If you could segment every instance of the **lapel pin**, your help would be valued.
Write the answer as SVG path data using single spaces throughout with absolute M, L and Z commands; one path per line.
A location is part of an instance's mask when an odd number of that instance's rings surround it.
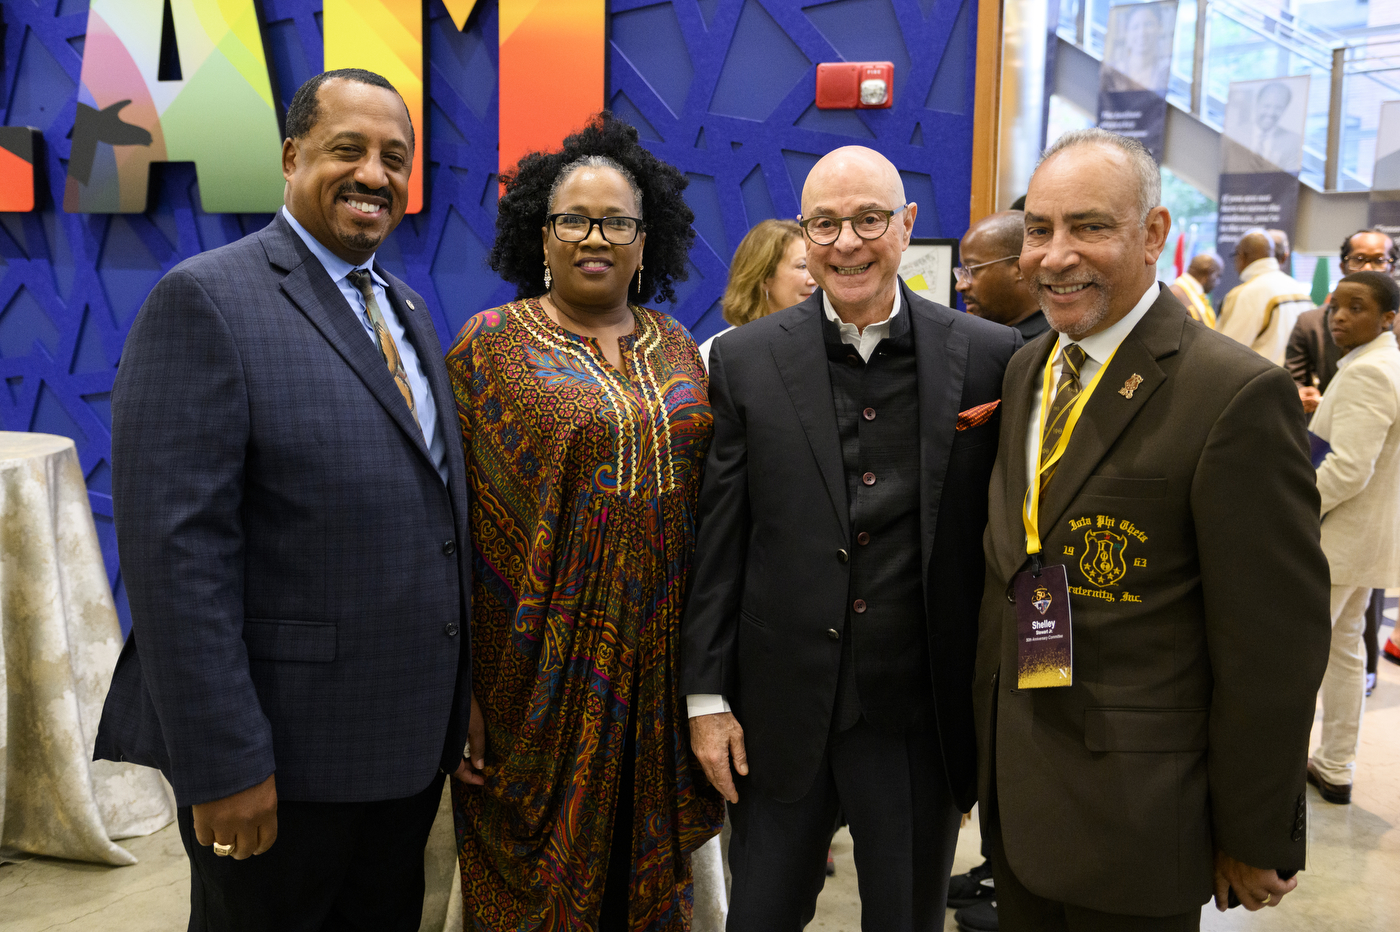
M 1119 394 L 1128 399 L 1132 399 L 1135 391 L 1141 384 L 1144 379 L 1138 374 L 1134 373 L 1131 377 L 1126 380 L 1123 387 L 1119 390 Z
M 405 298 L 405 302 L 408 308 L 416 310 L 415 306 L 411 300 Z

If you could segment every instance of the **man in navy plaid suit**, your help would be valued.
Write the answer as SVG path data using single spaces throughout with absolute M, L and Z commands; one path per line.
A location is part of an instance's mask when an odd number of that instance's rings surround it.
M 181 263 L 157 284 L 130 331 L 113 390 L 113 498 L 120 557 L 134 625 L 116 669 L 97 739 L 97 757 L 159 767 L 175 787 L 181 835 L 192 863 L 190 930 L 418 929 L 423 895 L 423 851 L 447 773 L 477 783 L 485 738 L 470 714 L 468 494 L 453 401 L 435 330 L 422 298 L 374 263 L 374 251 L 404 215 L 415 139 L 405 105 L 388 81 L 370 72 L 346 70 L 313 77 L 296 93 L 287 115 L 285 208 L 259 233 Z M 471 727 L 474 765 L 463 759 Z

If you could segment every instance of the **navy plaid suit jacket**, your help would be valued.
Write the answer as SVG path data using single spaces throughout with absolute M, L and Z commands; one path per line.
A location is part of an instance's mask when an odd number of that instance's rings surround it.
M 268 228 L 180 264 L 156 284 L 127 338 L 113 391 L 112 498 L 120 558 L 134 626 L 117 665 L 97 736 L 96 757 L 158 767 L 169 777 L 181 806 L 223 798 L 275 775 L 280 799 L 349 802 L 402 798 L 423 790 L 439 768 L 455 769 L 465 743 L 470 698 L 468 495 L 454 402 L 436 333 L 421 297 L 380 268 L 391 301 L 424 366 L 445 436 L 449 481 L 445 486 L 379 352 L 318 260 L 279 213 Z

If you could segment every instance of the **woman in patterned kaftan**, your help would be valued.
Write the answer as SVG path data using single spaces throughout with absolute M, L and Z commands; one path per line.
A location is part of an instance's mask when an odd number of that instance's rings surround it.
M 704 372 L 693 340 L 675 320 L 640 305 L 650 295 L 673 298 L 671 280 L 683 277 L 692 215 L 680 197 L 684 176 L 640 147 L 635 130 L 605 113 L 556 153 L 528 155 L 504 181 L 491 266 L 519 288 L 520 299 L 469 319 L 448 355 L 467 456 L 475 573 L 472 608 L 474 700 L 485 720 L 484 786 L 453 784 L 467 930 L 679 932 L 690 928 L 691 853 L 719 831 L 723 806 L 691 756 L 683 696 L 678 695 L 678 629 L 691 564 L 700 476 L 712 429 Z

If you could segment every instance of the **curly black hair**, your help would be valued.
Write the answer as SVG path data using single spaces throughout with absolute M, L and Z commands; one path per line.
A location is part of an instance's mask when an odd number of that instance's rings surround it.
M 694 215 L 681 196 L 688 180 L 677 168 L 656 158 L 639 143 L 637 129 L 604 109 L 581 131 L 566 138 L 560 152 L 526 154 L 512 171 L 501 176 L 506 191 L 499 200 L 495 240 L 488 260 L 491 268 L 517 287 L 517 299 L 544 294 L 544 256 L 540 232 L 549 211 L 549 194 L 562 170 L 584 157 L 603 156 L 624 167 L 633 176 L 642 193 L 642 212 L 646 237 L 642 261 L 643 268 L 641 289 L 634 283 L 629 289 L 629 300 L 640 304 L 656 297 L 667 302 L 675 300 L 674 282 L 687 279 L 687 256 L 695 236 L 692 226 Z

